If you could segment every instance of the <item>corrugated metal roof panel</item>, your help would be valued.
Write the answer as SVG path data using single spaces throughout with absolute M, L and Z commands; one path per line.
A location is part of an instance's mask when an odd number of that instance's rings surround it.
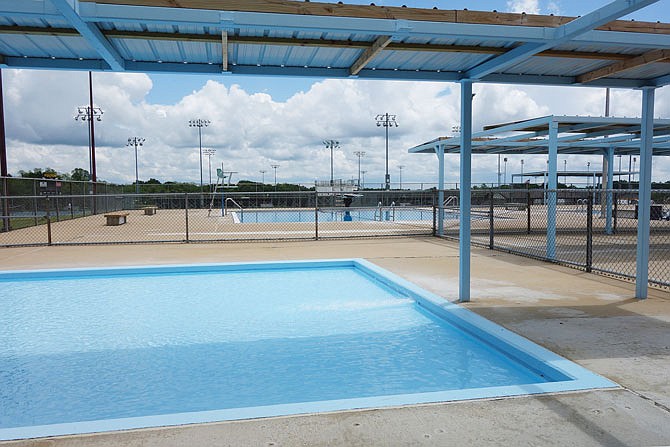
M 527 61 L 513 66 L 504 71 L 504 73 L 511 74 L 524 73 L 536 75 L 576 76 L 611 64 L 611 61 L 607 61 L 588 59 L 576 59 L 545 57 L 533 57 Z

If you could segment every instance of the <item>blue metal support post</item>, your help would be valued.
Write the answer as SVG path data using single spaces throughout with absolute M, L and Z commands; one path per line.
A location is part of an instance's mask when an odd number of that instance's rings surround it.
M 606 229 L 605 227 L 606 234 L 613 234 L 613 184 L 614 162 L 614 147 L 610 147 L 606 150 L 605 159 L 607 168 L 606 185 L 606 192 L 605 196 L 606 202 Z
M 640 154 L 639 186 L 638 209 L 637 255 L 636 276 L 636 299 L 646 299 L 648 291 L 648 276 L 650 248 L 650 216 L 651 194 L 651 181 L 653 138 L 653 121 L 655 88 L 643 88 L 642 105 L 641 141 Z
M 437 236 L 444 236 L 444 147 L 438 144 L 435 148 L 435 153 L 437 156 L 438 165 L 440 170 L 437 174 Z
M 549 128 L 548 163 L 548 173 L 547 208 L 547 232 L 546 237 L 547 241 L 546 250 L 546 255 L 548 259 L 553 260 L 556 256 L 556 236 L 557 214 L 557 166 L 558 144 L 558 123 L 552 117 L 548 124 Z
M 472 80 L 461 80 L 461 137 L 460 160 L 460 227 L 459 250 L 459 302 L 470 302 L 470 275 L 471 253 L 471 184 L 472 120 Z
M 438 197 L 437 236 L 443 236 L 444 232 L 444 161 L 444 147 L 438 144 L 435 148 L 435 151 L 438 158 L 439 171 L 438 174 Z

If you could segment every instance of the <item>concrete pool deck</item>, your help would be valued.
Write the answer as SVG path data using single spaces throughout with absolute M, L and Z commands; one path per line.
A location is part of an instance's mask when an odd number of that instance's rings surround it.
M 472 302 L 465 307 L 621 385 L 621 389 L 411 406 L 240 421 L 0 443 L 15 446 L 160 446 L 195 445 L 267 446 L 478 445 L 602 445 L 613 446 L 670 445 L 670 293 L 650 288 L 648 300 L 635 301 L 633 284 L 512 255 L 472 247 Z M 38 247 L 0 249 L 0 270 L 130 265 L 287 260 L 361 257 L 453 302 L 458 296 L 458 246 L 454 242 L 430 238 L 205 244 L 118 245 L 87 247 Z

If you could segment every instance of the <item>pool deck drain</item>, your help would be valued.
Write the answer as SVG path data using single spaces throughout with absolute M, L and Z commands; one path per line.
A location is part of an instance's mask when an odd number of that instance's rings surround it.
M 53 438 L 46 442 L 52 446 L 276 445 L 345 446 L 394 445 L 621 445 L 670 445 L 670 382 L 667 378 L 670 363 L 670 293 L 650 289 L 647 301 L 634 300 L 634 285 L 554 265 L 487 250 L 473 249 L 472 272 L 472 302 L 465 307 L 575 362 L 622 385 L 622 389 L 461 402 L 296 416 Z M 360 240 L 235 244 L 14 248 L 0 250 L 0 270 L 130 265 L 199 263 L 362 257 L 453 302 L 458 295 L 458 245 L 432 238 Z M 15 446 L 44 446 L 45 439 L 0 443 Z

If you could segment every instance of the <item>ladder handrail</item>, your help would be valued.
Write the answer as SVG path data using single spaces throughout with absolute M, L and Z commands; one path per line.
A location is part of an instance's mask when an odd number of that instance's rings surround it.
M 228 199 L 227 197 L 224 203 L 224 216 L 228 215 L 227 214 L 228 203 L 229 201 L 233 203 L 240 211 L 241 214 L 243 214 L 243 210 L 242 206 L 237 203 L 234 199 L 229 197 Z
M 443 206 L 447 206 L 451 205 L 454 206 L 458 206 L 458 196 L 455 196 L 454 195 L 447 197 L 443 202 Z

